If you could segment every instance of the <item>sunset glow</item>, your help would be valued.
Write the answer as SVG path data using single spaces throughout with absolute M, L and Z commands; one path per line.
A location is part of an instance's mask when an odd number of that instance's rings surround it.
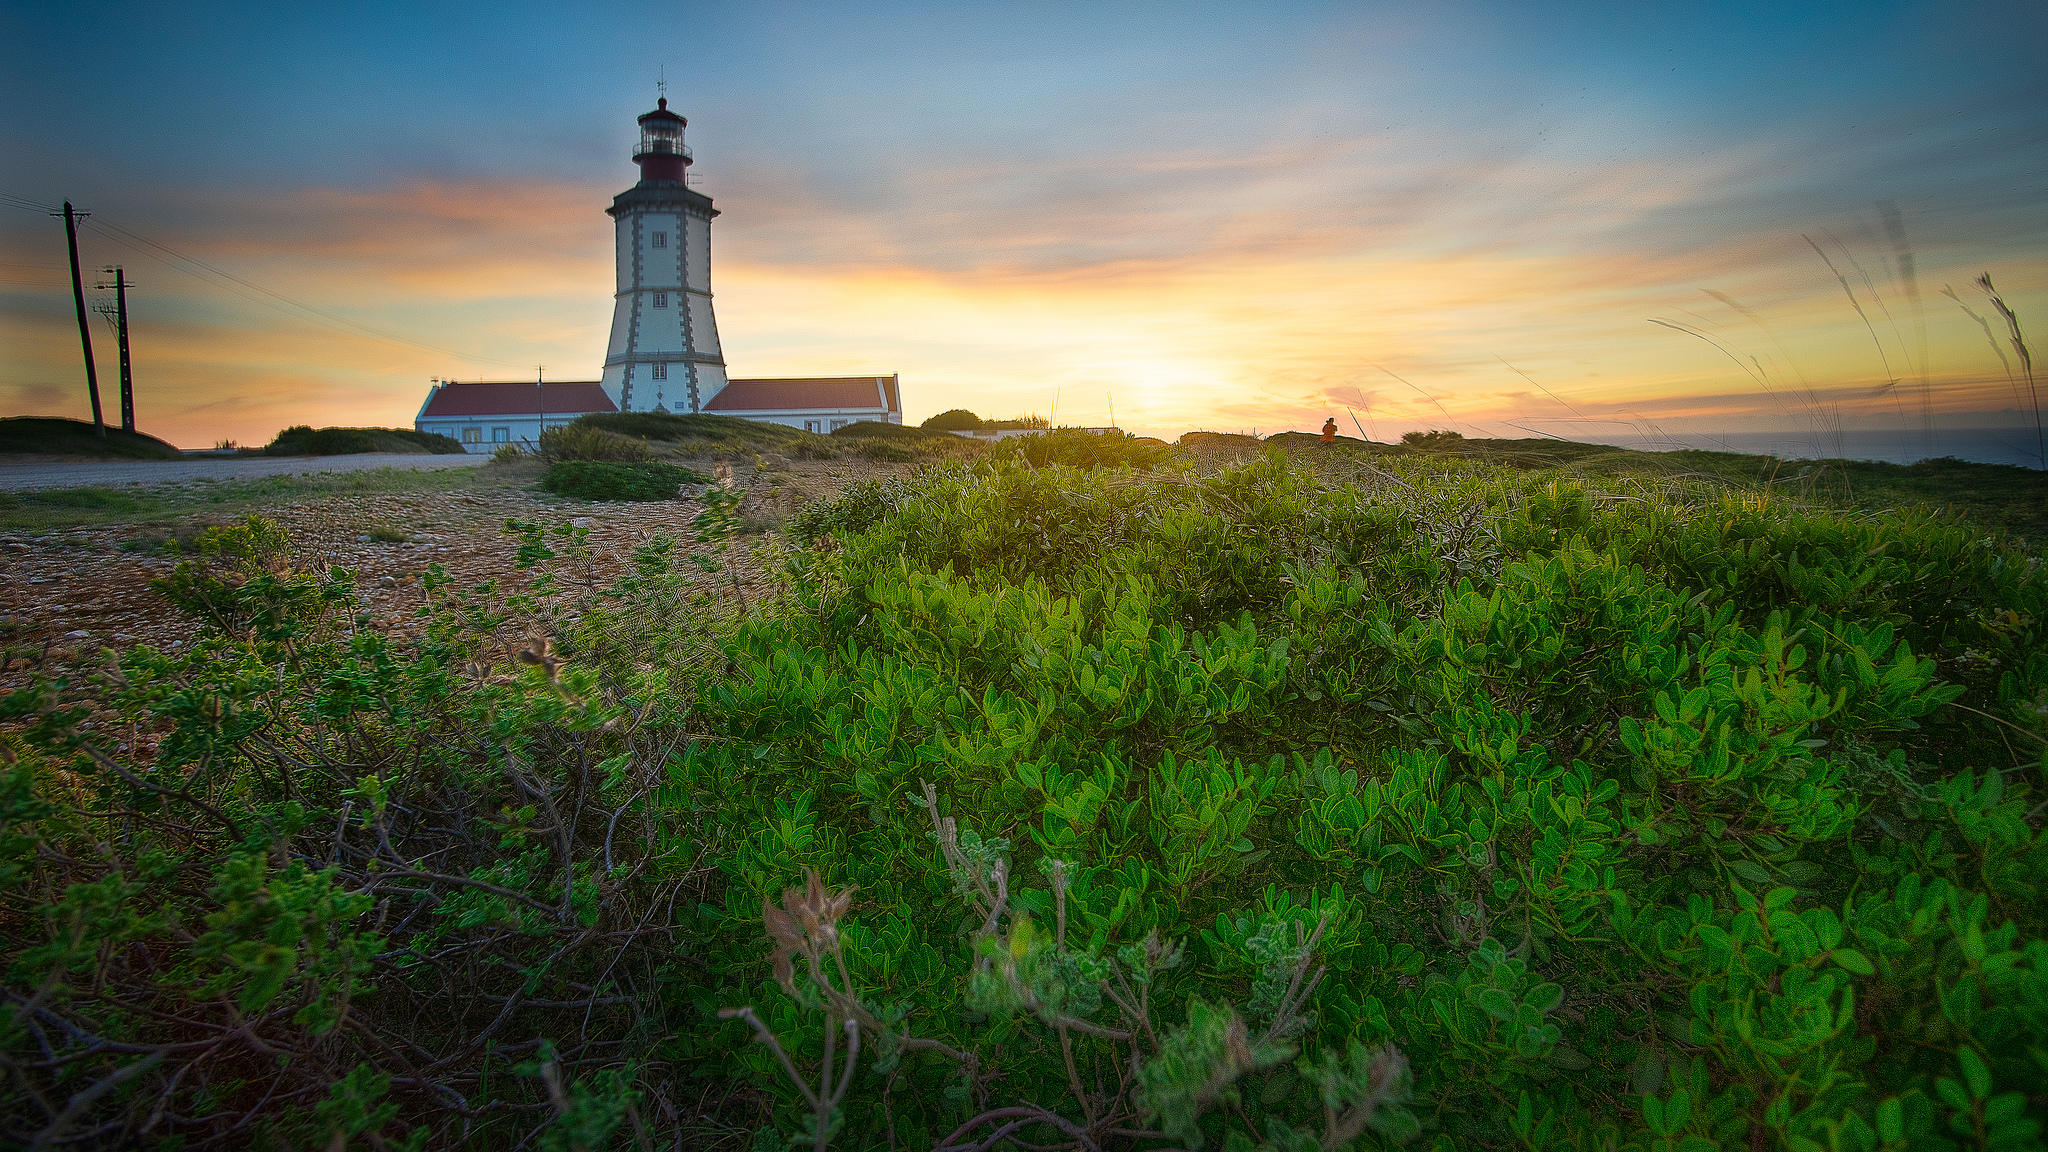
M 909 423 L 951 407 L 1145 432 L 1313 430 L 1328 416 L 1384 440 L 1426 426 L 1508 436 L 1998 426 L 2032 418 L 2007 333 L 1973 282 L 1985 272 L 2048 346 L 2048 87 L 2037 57 L 2048 23 L 2040 5 L 1894 3 L 1817 11 L 1572 6 L 1544 19 L 1518 5 L 1305 5 L 1146 9 L 743 5 L 612 8 L 573 18 L 535 7 L 323 13 L 202 5 L 134 12 L 13 8 L 0 19 L 0 94 L 19 114 L 0 129 L 0 413 L 86 414 L 61 225 L 38 210 L 68 199 L 95 214 L 81 238 L 89 268 L 121 263 L 130 274 L 140 425 L 180 445 L 265 441 L 287 423 L 409 426 L 432 377 L 596 379 L 613 302 L 610 196 L 632 183 L 633 116 L 651 106 L 663 67 L 717 208 L 713 277 L 725 356 L 735 376 L 900 374 Z M 112 341 L 99 329 L 102 390 L 112 375 Z

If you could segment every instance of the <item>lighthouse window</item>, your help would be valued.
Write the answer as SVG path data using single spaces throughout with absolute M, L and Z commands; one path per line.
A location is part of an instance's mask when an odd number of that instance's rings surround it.
M 667 233 L 658 231 L 652 233 L 651 246 L 658 249 L 667 247 Z
M 667 293 L 662 291 L 658 291 L 653 294 L 653 308 L 665 308 L 668 306 L 667 301 Z
M 668 365 L 665 363 L 655 363 L 652 367 L 652 378 L 656 380 L 666 380 Z

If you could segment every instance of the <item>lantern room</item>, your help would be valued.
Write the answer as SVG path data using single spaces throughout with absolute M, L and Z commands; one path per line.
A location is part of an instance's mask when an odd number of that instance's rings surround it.
M 667 101 L 664 97 L 658 100 L 658 108 L 637 118 L 642 134 L 633 160 L 640 167 L 642 182 L 661 181 L 684 182 L 685 170 L 692 162 L 690 151 L 684 144 L 685 118 L 667 109 Z

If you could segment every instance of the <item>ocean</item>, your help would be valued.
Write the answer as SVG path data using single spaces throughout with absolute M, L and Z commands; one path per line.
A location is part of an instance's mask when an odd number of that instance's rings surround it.
M 2032 422 L 2023 427 L 1937 428 L 1927 430 L 1869 429 L 1865 430 L 1702 433 L 1676 432 L 1661 435 L 1572 433 L 1569 438 L 1648 451 L 1663 451 L 1689 448 L 1777 456 L 1784 459 L 1845 459 L 1910 464 L 1925 459 L 1948 457 L 1982 463 L 2001 464 L 2040 469 L 2043 465 Z

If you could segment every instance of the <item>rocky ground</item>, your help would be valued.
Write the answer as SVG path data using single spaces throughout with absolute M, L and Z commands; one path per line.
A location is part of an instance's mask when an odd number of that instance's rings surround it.
M 339 495 L 237 509 L 233 516 L 198 511 L 170 523 L 120 524 L 0 533 L 0 694 L 25 686 L 38 676 L 66 677 L 105 659 L 104 651 L 137 645 L 180 646 L 192 630 L 148 584 L 178 563 L 165 540 L 189 539 L 209 524 L 237 521 L 245 514 L 263 515 L 286 526 L 306 567 L 339 566 L 354 570 L 365 605 L 375 619 L 392 624 L 409 618 L 420 604 L 419 573 L 437 562 L 461 583 L 518 580 L 507 519 L 585 527 L 601 573 L 622 567 L 635 546 L 661 534 L 687 539 L 701 505 L 692 499 L 653 503 L 603 503 L 568 500 L 535 490 L 533 465 L 496 466 L 496 480 L 449 490 Z M 847 461 L 777 461 L 752 458 L 735 466 L 735 481 L 749 492 L 740 514 L 753 531 L 723 546 L 723 560 L 751 597 L 767 583 L 762 566 L 776 539 L 772 528 L 794 510 L 855 480 L 910 469 L 906 466 Z M 708 471 L 713 461 L 692 463 Z
M 0 492 L 94 485 L 151 485 L 197 480 L 220 480 L 317 473 L 347 472 L 396 467 L 432 470 L 480 466 L 489 459 L 483 456 L 369 453 L 353 455 L 320 457 L 195 456 L 180 460 L 81 460 L 73 457 L 17 455 L 0 456 Z

